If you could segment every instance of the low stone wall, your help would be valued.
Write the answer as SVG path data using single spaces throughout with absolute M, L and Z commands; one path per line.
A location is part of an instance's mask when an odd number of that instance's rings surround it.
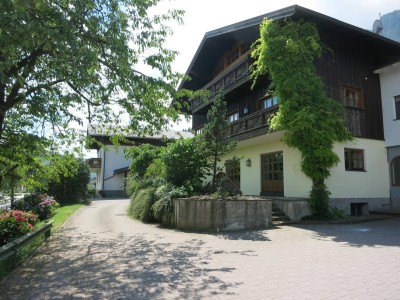
M 271 225 L 272 217 L 272 200 L 263 199 L 254 197 L 250 198 L 229 199 L 225 200 L 215 199 L 189 198 L 174 199 L 174 214 L 175 224 L 178 229 L 201 231 L 224 231 L 248 229 L 265 228 Z
M 274 198 L 273 201 L 274 205 L 275 205 L 288 216 L 291 221 L 299 221 L 302 217 L 311 215 L 311 211 L 307 199 L 289 199 L 291 198 L 278 199 Z

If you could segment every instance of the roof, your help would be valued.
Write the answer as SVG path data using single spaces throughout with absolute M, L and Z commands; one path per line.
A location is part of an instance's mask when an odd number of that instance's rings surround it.
M 297 5 L 293 5 L 282 9 L 226 26 L 212 31 L 206 32 L 185 74 L 190 76 L 191 80 L 180 83 L 179 89 L 184 88 L 194 90 L 200 89 L 207 84 L 211 80 L 212 72 L 209 71 L 216 65 L 224 52 L 232 48 L 235 43 L 239 42 L 250 45 L 256 41 L 259 37 L 259 26 L 265 18 L 276 20 L 284 19 L 289 17 L 295 20 L 303 19 L 315 23 L 319 31 L 328 32 L 330 36 L 345 39 L 355 43 L 359 40 L 369 43 L 373 42 L 383 51 L 397 55 L 400 55 L 400 44 L 394 41 L 376 34 L 370 31 L 357 27 L 322 14 Z
M 130 143 L 139 144 L 149 144 L 157 146 L 164 146 L 168 141 L 172 140 L 192 138 L 195 137 L 193 133 L 186 131 L 161 131 L 152 135 L 142 135 L 138 133 L 120 132 L 113 132 L 105 130 L 94 129 L 90 127 L 87 131 L 88 136 L 103 144 L 109 145 L 112 144 L 111 137 L 115 135 L 121 135 L 125 139 L 132 142 L 124 145 L 133 145 Z M 97 142 L 92 142 L 89 146 L 90 149 L 99 149 L 100 147 Z

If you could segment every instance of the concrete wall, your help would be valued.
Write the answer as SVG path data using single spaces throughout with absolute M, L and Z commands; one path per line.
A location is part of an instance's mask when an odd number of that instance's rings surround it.
M 305 199 L 275 199 L 274 197 L 273 202 L 274 206 L 275 205 L 288 216 L 291 221 L 299 221 L 302 217 L 311 215 L 311 211 L 307 200 Z
M 225 231 L 246 229 L 263 228 L 268 227 L 272 220 L 272 200 L 259 199 L 255 198 L 246 200 L 224 200 L 208 199 L 186 198 L 184 199 L 174 199 L 174 215 L 176 227 L 184 230 L 209 231 Z

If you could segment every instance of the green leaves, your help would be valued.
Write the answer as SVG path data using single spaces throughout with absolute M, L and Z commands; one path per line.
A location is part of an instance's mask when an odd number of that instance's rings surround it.
M 287 19 L 283 21 L 265 20 L 260 27 L 260 37 L 256 43 L 252 56 L 255 60 L 253 67 L 252 75 L 254 82 L 259 75 L 268 74 L 275 87 L 275 94 L 279 96 L 280 102 L 279 112 L 270 122 L 271 127 L 276 130 L 285 130 L 283 140 L 290 146 L 299 150 L 301 154 L 301 168 L 304 174 L 313 181 L 313 189 L 310 195 L 314 214 L 324 216 L 328 210 L 327 201 L 329 194 L 323 181 L 330 176 L 330 169 L 338 164 L 339 158 L 333 150 L 334 142 L 353 139 L 344 126 L 343 113 L 343 107 L 336 101 L 327 97 L 324 92 L 322 80 L 315 71 L 314 61 L 321 56 L 323 47 L 320 41 L 317 29 L 314 24 L 303 21 L 294 21 Z M 322 200 L 323 205 L 314 203 Z M 321 196 L 321 199 L 315 198 Z

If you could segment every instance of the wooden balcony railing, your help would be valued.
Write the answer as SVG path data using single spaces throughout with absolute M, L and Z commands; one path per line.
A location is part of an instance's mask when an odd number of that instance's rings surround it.
M 274 107 L 256 112 L 240 119 L 230 124 L 230 136 L 231 138 L 235 137 L 242 136 L 242 137 L 238 139 L 245 139 L 248 134 L 256 132 L 260 130 L 263 132 L 269 128 L 268 120 L 278 111 L 278 107 Z M 254 136 L 254 134 L 251 135 Z
M 200 97 L 193 98 L 191 101 L 191 106 L 192 112 L 197 111 L 205 106 L 209 103 L 213 101 L 216 94 L 220 91 L 224 91 L 225 93 L 235 88 L 239 84 L 249 79 L 249 55 L 245 55 L 221 73 L 205 86 L 201 90 L 208 90 L 209 94 L 208 98 Z
M 101 158 L 90 158 L 89 160 L 88 158 L 88 162 L 87 160 L 90 169 L 100 169 L 101 167 Z

